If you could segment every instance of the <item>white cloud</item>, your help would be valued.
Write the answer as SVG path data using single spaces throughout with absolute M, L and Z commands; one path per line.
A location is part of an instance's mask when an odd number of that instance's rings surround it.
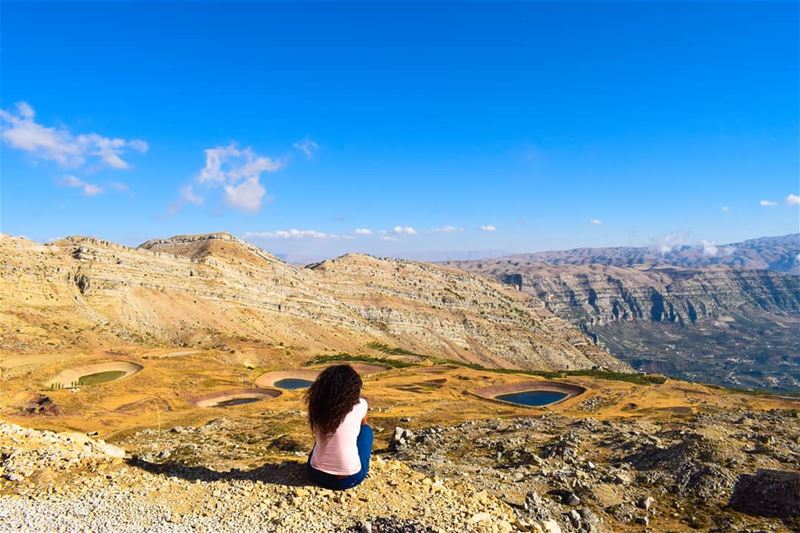
M 589 222 L 594 225 L 602 225 L 603 222 L 599 219 L 591 219 Z
M 482 231 L 487 232 L 492 232 L 496 231 L 496 227 L 493 225 L 483 225 L 478 228 Z
M 224 187 L 226 203 L 232 207 L 243 211 L 252 213 L 260 210 L 263 198 L 266 192 L 264 188 L 260 183 L 258 177 L 252 177 L 237 185 L 227 185 Z
M 314 230 L 307 230 L 291 229 L 289 230 L 279 230 L 271 232 L 248 232 L 244 234 L 244 238 L 257 239 L 293 239 L 297 240 L 306 239 L 352 239 L 352 236 L 327 233 Z
M 674 233 L 665 235 L 655 238 L 652 247 L 657 253 L 666 254 L 686 244 L 687 240 L 685 235 L 682 233 Z
M 396 234 L 414 235 L 418 233 L 417 232 L 413 227 L 407 226 L 403 227 L 398 225 L 393 228 L 392 232 Z
M 205 164 L 196 177 L 196 183 L 208 187 L 215 188 L 222 187 L 226 205 L 245 212 L 254 213 L 261 209 L 267 191 L 261 182 L 261 175 L 266 172 L 274 172 L 285 166 L 283 161 L 256 154 L 251 147 L 239 148 L 234 142 L 226 146 L 218 146 L 204 150 Z M 173 214 L 187 204 L 201 205 L 204 201 L 203 196 L 196 191 L 192 183 L 181 188 L 179 199 L 170 205 L 169 212 Z
M 0 110 L 0 121 L 3 127 L 2 139 L 14 148 L 27 152 L 39 158 L 54 161 L 63 166 L 78 167 L 84 164 L 88 158 L 93 157 L 115 169 L 126 169 L 131 166 L 121 157 L 128 149 L 144 153 L 149 149 L 146 142 L 138 139 L 132 140 L 105 137 L 95 133 L 74 135 L 65 127 L 48 127 L 34 121 L 35 110 L 27 102 L 17 102 L 15 111 Z
M 456 227 L 452 225 L 445 225 L 445 226 L 434 228 L 428 231 L 431 233 L 445 233 L 447 234 L 462 231 L 464 229 L 460 227 Z
M 284 166 L 282 162 L 271 158 L 257 155 L 250 147 L 240 149 L 233 143 L 225 147 L 219 146 L 205 150 L 206 162 L 196 180 L 201 183 L 208 182 L 235 184 L 240 181 L 258 177 L 264 172 L 275 172 Z
M 705 240 L 701 240 L 701 244 L 703 251 L 703 255 L 710 257 L 716 257 L 720 250 L 718 246 L 712 241 Z
M 293 143 L 293 147 L 298 150 L 305 154 L 308 159 L 312 159 L 319 148 L 318 143 L 308 138 Z
M 728 206 L 722 206 L 721 209 L 721 211 L 726 213 L 730 212 L 731 208 Z
M 367 228 L 356 228 L 353 232 L 357 235 L 371 235 L 373 231 Z
M 381 236 L 380 239 L 382 241 L 397 241 L 397 238 L 392 236 L 384 235 L 385 236 Z
M 95 196 L 103 192 L 102 188 L 98 185 L 86 182 L 72 175 L 66 175 L 60 183 L 64 186 L 72 188 L 79 188 L 85 196 Z
M 126 183 L 117 181 L 109 184 L 108 186 L 111 188 L 121 192 L 125 192 L 129 190 L 129 186 Z
M 786 204 L 789 205 L 800 205 L 800 195 L 793 194 L 789 194 L 785 199 Z
M 777 205 L 777 202 L 772 201 L 768 200 L 760 200 L 759 205 L 763 207 L 773 207 Z

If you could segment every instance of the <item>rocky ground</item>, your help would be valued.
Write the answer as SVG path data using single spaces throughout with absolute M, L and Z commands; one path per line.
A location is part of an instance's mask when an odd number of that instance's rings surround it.
M 39 432 L 4 423 L 0 424 L 0 472 L 3 476 L 0 500 L 0 531 L 234 531 L 372 531 L 376 532 L 433 531 L 513 531 L 514 511 L 497 497 L 462 480 L 447 481 L 417 472 L 399 461 L 375 457 L 369 479 L 352 491 L 336 492 L 307 485 L 303 463 L 295 461 L 273 462 L 252 470 L 215 470 L 212 466 L 187 466 L 169 462 L 155 463 L 136 457 L 121 458 L 122 450 L 80 435 Z M 169 431 L 177 446 L 192 430 Z
M 262 442 L 235 421 L 218 418 L 200 426 L 142 430 L 119 440 L 128 452 L 80 434 L 39 432 L 4 423 L 0 427 L 0 531 L 78 530 L 243 531 L 564 531 L 791 531 L 800 529 L 800 421 L 797 410 L 748 411 L 713 409 L 697 415 L 654 420 L 620 418 L 612 420 L 578 419 L 553 413 L 541 416 L 480 420 L 418 428 L 410 418 L 403 427 L 382 432 L 368 481 L 354 490 L 338 493 L 307 485 L 302 464 L 308 444 L 281 435 Z
M 783 531 L 800 529 L 800 421 L 797 410 L 769 411 L 716 411 L 680 420 L 613 420 L 575 419 L 557 415 L 478 422 L 472 420 L 455 426 L 427 428 L 416 432 L 397 431 L 391 446 L 396 456 L 422 472 L 446 478 L 470 478 L 514 507 L 518 523 L 555 519 L 564 531 L 615 531 L 629 528 L 659 531 L 685 531 L 689 529 L 716 531 Z

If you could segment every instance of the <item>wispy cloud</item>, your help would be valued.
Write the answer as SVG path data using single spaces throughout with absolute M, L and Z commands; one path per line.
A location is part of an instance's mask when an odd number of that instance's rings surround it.
M 398 226 L 393 227 L 392 232 L 395 234 L 414 235 L 418 234 L 414 227 L 406 226 Z
M 139 139 L 129 140 L 105 137 L 96 133 L 74 134 L 64 127 L 47 127 L 35 121 L 35 111 L 32 106 L 25 102 L 18 102 L 12 111 L 0 110 L 0 123 L 2 123 L 2 140 L 14 148 L 27 152 L 35 157 L 53 161 L 65 167 L 79 167 L 92 158 L 114 169 L 128 169 L 130 164 L 121 157 L 128 150 L 144 153 L 149 149 L 147 143 Z
M 446 225 L 444 226 L 435 228 L 428 230 L 428 233 L 442 233 L 446 234 L 458 232 L 463 231 L 463 227 L 458 227 L 451 225 Z
M 721 211 L 726 213 L 730 212 L 731 208 L 728 206 L 722 206 L 721 209 Z
M 703 255 L 710 257 L 723 256 L 727 256 L 732 255 L 735 251 L 733 247 L 729 246 L 725 246 L 721 247 L 711 240 L 701 240 L 700 245 L 702 248 Z
M 594 225 L 601 225 L 604 223 L 599 219 L 591 219 L 589 222 Z
M 180 199 L 185 202 L 191 204 L 200 206 L 204 203 L 204 199 L 195 193 L 192 185 L 187 185 L 182 187 L 180 191 Z
M 357 235 L 370 235 L 373 233 L 371 229 L 365 228 L 356 228 L 353 232 Z
M 380 237 L 381 242 L 382 241 L 397 241 L 397 238 L 392 236 L 386 235 L 384 235 Z
M 319 148 L 319 144 L 309 138 L 307 138 L 293 143 L 293 147 L 298 150 L 302 152 L 309 160 L 313 158 Z
M 493 225 L 483 225 L 479 227 L 480 231 L 488 232 L 492 232 L 496 231 L 496 227 Z
M 789 205 L 800 205 L 800 195 L 790 193 L 785 199 L 786 204 Z
M 81 189 L 83 195 L 88 196 L 95 196 L 103 192 L 103 189 L 99 186 L 95 184 L 84 181 L 73 175 L 66 175 L 60 182 L 60 184 L 66 187 Z
M 280 230 L 268 232 L 246 232 L 243 238 L 250 239 L 279 240 L 293 239 L 295 240 L 310 239 L 326 240 L 329 239 L 352 239 L 353 237 L 348 235 L 335 234 L 311 230 L 288 229 L 290 230 Z
M 773 207 L 778 205 L 777 202 L 772 201 L 768 200 L 759 200 L 759 205 L 763 207 Z
M 189 204 L 199 206 L 204 204 L 204 198 L 195 193 L 194 186 L 190 184 L 180 188 L 179 198 L 168 206 L 167 213 L 170 216 L 175 214 L 181 210 L 185 205 Z

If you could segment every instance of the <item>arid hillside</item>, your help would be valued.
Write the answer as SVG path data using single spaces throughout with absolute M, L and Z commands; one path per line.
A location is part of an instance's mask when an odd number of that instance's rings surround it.
M 228 234 L 220 233 L 149 241 L 136 249 L 92 238 L 72 237 L 44 245 L 22 238 L 3 236 L 0 240 L 0 306 L 3 316 L 0 338 L 4 355 L 35 354 L 125 346 L 161 347 L 166 346 L 221 348 L 249 343 L 267 346 L 300 355 L 339 351 L 356 352 L 371 344 L 494 366 L 536 369 L 577 369 L 598 366 L 624 371 L 627 367 L 596 346 L 574 326 L 545 310 L 527 305 L 529 297 L 499 283 L 455 270 L 425 264 L 352 255 L 300 269 Z

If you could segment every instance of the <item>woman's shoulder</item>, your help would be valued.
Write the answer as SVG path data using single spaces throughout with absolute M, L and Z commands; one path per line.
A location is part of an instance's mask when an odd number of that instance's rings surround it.
M 366 399 L 362 397 L 362 398 L 359 399 L 359 403 L 356 406 L 357 408 L 362 409 L 365 411 L 368 409 L 368 403 Z

